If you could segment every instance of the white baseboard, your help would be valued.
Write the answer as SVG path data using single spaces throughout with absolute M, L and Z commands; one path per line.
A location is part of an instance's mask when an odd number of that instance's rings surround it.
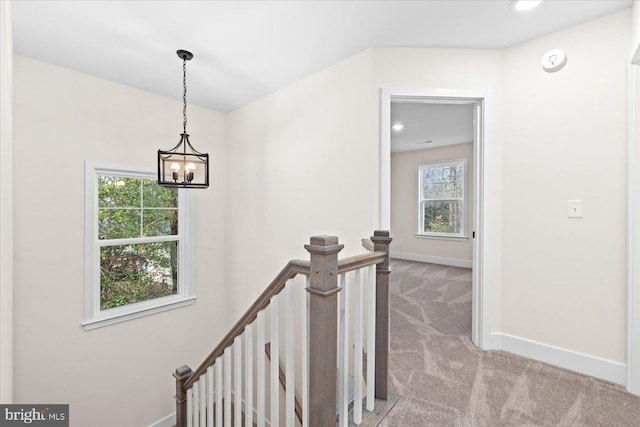
M 502 350 L 502 343 L 501 339 L 503 334 L 497 333 L 488 333 L 483 339 L 483 345 L 481 349 L 486 351 L 493 350 Z
M 390 257 L 392 258 L 413 261 L 436 264 L 459 267 L 468 268 L 472 268 L 472 260 L 465 260 L 431 256 L 416 254 L 397 252 L 390 252 Z
M 492 344 L 504 351 L 508 352 L 587 375 L 622 385 L 626 385 L 626 365 L 621 363 L 584 354 L 546 344 L 502 333 L 492 333 Z
M 171 427 L 176 424 L 176 413 L 174 412 L 166 417 L 150 425 L 149 427 Z

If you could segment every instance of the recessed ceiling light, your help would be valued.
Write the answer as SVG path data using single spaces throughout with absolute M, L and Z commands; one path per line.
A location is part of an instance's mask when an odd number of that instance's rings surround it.
M 392 128 L 394 131 L 399 132 L 403 130 L 404 128 L 404 124 L 400 123 L 397 123 L 393 125 Z
M 516 1 L 512 1 L 512 8 L 516 11 L 520 12 L 527 11 L 531 10 L 538 6 L 542 3 L 542 0 L 514 0 Z

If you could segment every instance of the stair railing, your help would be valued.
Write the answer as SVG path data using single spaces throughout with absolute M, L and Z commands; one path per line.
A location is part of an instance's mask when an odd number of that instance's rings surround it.
M 366 409 L 372 411 L 375 399 L 387 400 L 389 336 L 389 293 L 388 286 L 390 237 L 388 231 L 375 231 L 371 239 L 373 252 L 337 260 L 343 247 L 334 236 L 314 236 L 305 247 L 310 254 L 310 260 L 291 260 L 214 349 L 194 371 L 185 365 L 175 370 L 176 390 L 176 423 L 177 427 L 250 426 L 296 426 L 296 421 L 303 426 L 328 426 L 336 424 L 336 402 L 339 425 L 347 425 L 348 411 L 349 358 L 353 347 L 354 423 L 362 422 L 362 403 L 366 376 Z M 306 292 L 294 284 L 296 275 L 304 275 Z M 284 331 L 282 368 L 280 362 L 280 329 Z M 296 395 L 295 375 L 300 375 L 299 389 L 301 397 L 301 405 Z M 285 395 L 283 411 L 280 404 L 281 389 Z M 269 349 L 269 358 L 265 353 L 265 347 Z M 269 376 L 266 364 L 270 360 Z M 354 316 L 348 313 L 353 306 Z M 363 354 L 367 354 L 364 367 Z M 296 358 L 296 347 L 300 354 Z

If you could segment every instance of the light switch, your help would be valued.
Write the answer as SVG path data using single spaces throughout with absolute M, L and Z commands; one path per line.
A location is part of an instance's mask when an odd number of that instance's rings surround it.
M 582 218 L 582 200 L 569 200 L 568 203 L 568 218 Z

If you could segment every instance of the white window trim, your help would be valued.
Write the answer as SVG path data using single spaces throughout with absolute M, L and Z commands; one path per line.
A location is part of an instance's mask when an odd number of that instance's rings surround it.
M 464 241 L 468 240 L 467 227 L 467 211 L 468 197 L 467 184 L 468 176 L 467 158 L 456 158 L 452 159 L 424 162 L 417 164 L 417 213 L 417 233 L 414 235 L 419 238 L 428 238 L 442 240 Z M 435 167 L 455 164 L 456 163 L 462 163 L 464 170 L 463 192 L 462 203 L 463 204 L 460 233 L 424 232 L 424 213 L 422 209 L 423 194 L 422 171 L 423 167 Z M 444 200 L 454 200 L 452 199 L 441 199 Z
M 416 238 L 425 239 L 440 240 L 459 241 L 468 241 L 470 237 L 466 236 L 461 236 L 457 234 L 449 233 L 426 233 L 418 234 L 414 234 Z
M 177 308 L 195 303 L 194 283 L 193 242 L 193 195 L 188 191 L 179 188 L 178 205 L 179 241 L 178 278 L 179 288 L 177 294 L 101 311 L 99 302 L 100 292 L 99 248 L 97 211 L 98 207 L 98 192 L 97 175 L 107 175 L 151 179 L 157 178 L 157 171 L 152 169 L 128 165 L 111 164 L 89 161 L 85 162 L 85 298 L 83 326 L 85 330 L 90 330 Z

